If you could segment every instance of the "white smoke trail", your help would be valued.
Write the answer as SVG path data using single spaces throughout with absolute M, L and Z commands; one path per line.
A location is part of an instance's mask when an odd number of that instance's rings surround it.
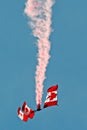
M 50 49 L 50 43 L 49 38 L 51 31 L 51 24 L 52 8 L 53 3 L 54 5 L 54 0 L 27 0 L 26 5 L 26 9 L 25 7 L 24 13 L 32 20 L 29 23 L 32 28 L 33 32 L 33 35 L 38 38 L 37 42 L 38 50 L 37 61 L 38 59 L 38 65 L 36 67 L 35 81 L 36 83 L 36 102 L 37 104 L 41 104 L 42 97 L 43 91 L 43 83 L 46 77 L 45 76 L 46 69 L 48 62 L 48 61 L 50 57 L 49 53 Z

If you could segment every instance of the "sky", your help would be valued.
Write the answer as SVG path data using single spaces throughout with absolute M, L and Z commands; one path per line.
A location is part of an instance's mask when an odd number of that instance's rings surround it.
M 37 62 L 37 53 L 36 38 L 33 37 L 31 28 L 28 25 L 28 18 L 24 15 L 23 11 L 25 7 L 25 0 L 19 1 L 18 0 L 12 1 L 13 0 L 5 1 L 0 0 L 0 5 L 0 130 L 35 130 L 37 129 L 42 130 L 46 129 L 55 130 L 87 130 L 87 102 L 86 104 L 87 98 L 87 0 L 72 0 L 74 1 L 68 0 L 56 0 L 56 2 L 52 9 L 53 10 L 52 15 L 52 25 L 53 31 L 50 37 L 51 45 L 50 58 L 46 73 L 46 79 L 44 83 L 44 90 L 42 102 L 42 108 L 45 99 L 47 88 L 58 83 L 59 87 L 58 94 L 59 106 L 51 107 L 43 110 L 43 111 L 36 113 L 34 119 L 30 120 L 26 123 L 21 121 L 17 116 L 17 110 L 19 106 L 21 106 L 24 101 L 27 101 L 28 107 L 29 105 L 32 109 L 36 109 L 35 93 L 35 73 Z

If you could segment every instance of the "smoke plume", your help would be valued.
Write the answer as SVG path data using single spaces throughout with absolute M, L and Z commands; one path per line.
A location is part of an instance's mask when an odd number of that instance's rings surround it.
M 44 86 L 43 84 L 46 77 L 45 75 L 47 64 L 48 66 L 48 60 L 49 62 L 50 54 L 49 54 L 51 43 L 50 45 L 49 37 L 52 30 L 51 28 L 51 24 L 52 8 L 53 3 L 54 5 L 54 0 L 27 0 L 26 5 L 24 12 L 30 19 L 29 21 L 29 25 L 31 26 L 33 33 L 34 37 L 37 37 L 37 44 L 38 50 L 37 59 L 38 63 L 36 67 L 35 79 L 36 85 L 36 102 L 37 104 L 41 104 L 42 97 L 43 91 L 43 86 Z

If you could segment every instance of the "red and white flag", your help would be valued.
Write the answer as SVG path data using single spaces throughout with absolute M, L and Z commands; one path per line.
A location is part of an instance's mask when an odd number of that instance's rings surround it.
M 33 118 L 35 113 L 34 112 L 31 108 L 29 108 L 26 102 L 24 102 L 22 107 L 22 111 L 29 117 L 27 118 L 31 118 L 32 119 Z
M 25 101 L 22 106 L 22 111 L 20 107 L 18 109 L 17 114 L 18 112 L 18 117 L 22 120 L 26 122 L 27 120 L 28 122 L 28 118 L 32 118 L 31 119 L 35 116 L 34 115 L 35 112 L 30 108 L 28 106 L 26 103 Z
M 47 94 L 46 99 L 44 103 L 44 108 L 56 105 L 58 104 L 57 95 L 57 93 L 58 85 L 50 87 L 47 91 Z
M 28 120 L 28 116 L 22 112 L 20 107 L 19 106 L 17 113 L 18 113 L 18 117 L 25 122 L 29 121 Z

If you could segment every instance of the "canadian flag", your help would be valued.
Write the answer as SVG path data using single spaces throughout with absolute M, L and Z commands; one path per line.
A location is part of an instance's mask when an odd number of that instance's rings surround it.
M 44 108 L 52 106 L 57 105 L 58 101 L 57 98 L 57 93 L 58 85 L 50 87 L 47 91 L 47 94 L 46 99 L 44 103 Z
M 28 106 L 26 102 L 24 102 L 22 107 L 22 111 L 29 117 L 27 118 L 31 118 L 31 120 L 34 116 L 34 111 L 30 108 Z
M 18 113 L 18 117 L 25 122 L 29 121 L 28 120 L 28 116 L 22 112 L 20 107 L 19 106 L 17 113 Z
M 20 107 L 18 109 L 17 114 L 18 112 L 18 117 L 22 120 L 26 122 L 27 120 L 28 122 L 28 118 L 31 118 L 31 120 L 34 116 L 34 111 L 28 107 L 28 106 L 25 101 L 22 106 L 22 111 Z

